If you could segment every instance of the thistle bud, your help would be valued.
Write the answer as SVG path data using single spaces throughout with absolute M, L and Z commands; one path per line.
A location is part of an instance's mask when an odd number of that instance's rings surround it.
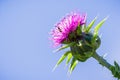
M 93 38 L 94 38 L 92 33 L 82 33 L 82 35 L 81 36 L 77 38 L 76 44 L 70 47 L 72 54 L 77 60 L 84 62 L 85 61 L 90 57 L 91 57 L 94 52 L 100 45 L 101 41 L 98 35 L 93 43 Z

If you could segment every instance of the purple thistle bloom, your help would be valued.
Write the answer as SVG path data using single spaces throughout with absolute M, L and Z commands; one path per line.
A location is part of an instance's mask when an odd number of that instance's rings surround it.
M 73 12 L 69 14 L 65 17 L 58 23 L 56 24 L 54 29 L 53 29 L 51 33 L 52 35 L 52 39 L 54 43 L 54 46 L 59 46 L 57 45 L 61 44 L 66 40 L 68 40 L 68 35 L 72 32 L 76 30 L 78 26 L 80 26 L 86 23 L 86 14 L 80 15 L 80 14 L 76 12 Z

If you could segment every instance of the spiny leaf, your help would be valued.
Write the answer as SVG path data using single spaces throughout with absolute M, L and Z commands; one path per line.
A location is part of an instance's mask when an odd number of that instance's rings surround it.
M 78 60 L 77 60 L 74 58 L 73 58 L 69 69 L 70 71 L 70 75 L 75 68 L 78 62 Z
M 116 71 L 119 71 L 120 69 L 120 67 L 116 61 L 114 61 L 114 63 Z
M 103 24 L 107 19 L 109 17 L 104 18 L 101 22 L 100 22 L 97 24 L 94 30 L 94 36 L 97 36 L 98 35 L 98 31 Z
M 112 67 L 111 71 L 112 69 L 112 73 L 115 77 L 116 73 L 115 67 Z
M 88 33 L 94 24 L 97 18 L 96 16 L 90 23 L 86 29 L 87 34 Z
M 71 53 L 71 51 L 68 51 L 62 55 L 53 69 L 53 72 L 59 64 L 66 58 L 69 53 Z
M 58 60 L 57 65 L 58 65 L 66 58 L 69 53 L 71 53 L 71 51 L 67 51 L 66 53 L 62 55 L 60 59 Z
M 69 53 L 67 57 L 66 64 L 67 66 L 70 61 L 72 57 L 72 53 Z
M 63 46 L 54 51 L 54 52 L 58 52 L 59 51 L 67 48 L 75 44 L 73 41 L 72 43 L 66 44 Z

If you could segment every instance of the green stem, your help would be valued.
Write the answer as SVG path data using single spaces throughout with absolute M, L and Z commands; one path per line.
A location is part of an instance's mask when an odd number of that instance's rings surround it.
M 100 56 L 95 52 L 92 56 L 94 58 L 103 66 L 104 66 L 111 71 L 111 69 L 113 66 L 107 62 L 104 58 Z
M 94 58 L 103 66 L 110 70 L 112 72 L 113 76 L 119 80 L 120 80 L 120 66 L 116 63 L 118 62 L 114 62 L 114 65 L 112 65 L 106 61 L 103 57 L 99 56 L 95 51 L 92 56 Z

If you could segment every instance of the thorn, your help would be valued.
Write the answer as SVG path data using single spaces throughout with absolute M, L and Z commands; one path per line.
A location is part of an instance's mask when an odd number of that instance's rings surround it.
M 69 70 L 68 69 L 67 76 L 70 78 L 71 75 Z
M 110 17 L 108 16 L 105 18 L 104 19 L 105 21 Z
M 69 69 L 69 73 L 71 76 L 72 72 L 72 71 L 73 70 Z
M 106 53 L 101 57 L 105 58 L 108 54 Z
M 54 72 L 58 65 L 54 65 L 56 66 L 52 69 L 52 72 Z
M 97 18 L 98 14 L 95 18 L 95 21 L 98 17 Z
M 55 53 L 59 51 L 59 49 L 57 49 L 52 52 Z
M 72 73 L 70 68 L 70 64 L 69 67 L 67 74 L 69 78 L 71 74 Z

